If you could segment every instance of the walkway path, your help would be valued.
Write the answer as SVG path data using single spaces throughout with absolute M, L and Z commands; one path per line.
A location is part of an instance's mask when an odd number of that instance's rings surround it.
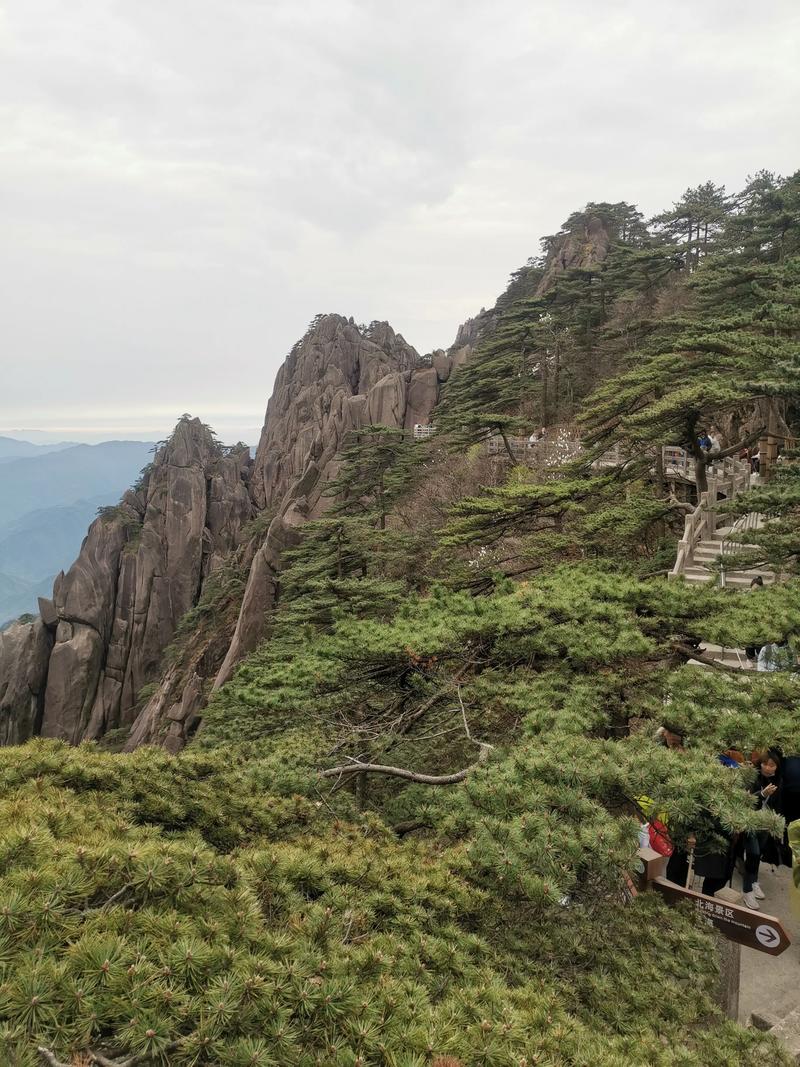
M 741 948 L 739 1020 L 744 1026 L 753 1023 L 773 1032 L 800 1061 L 800 915 L 792 913 L 791 898 L 792 871 L 787 867 L 775 868 L 762 863 L 759 880 L 767 896 L 762 905 L 764 912 L 780 918 L 793 944 L 779 958 L 745 947 Z M 716 583 L 734 590 L 748 590 L 753 578 L 760 575 L 765 585 L 775 581 L 774 573 L 763 569 L 727 569 L 718 567 L 725 556 L 741 550 L 731 536 L 742 530 L 759 528 L 763 521 L 763 516 L 749 513 L 731 527 L 718 527 L 715 505 L 720 498 L 733 499 L 752 484 L 749 472 L 730 465 L 725 469 L 719 470 L 695 510 L 686 516 L 684 533 L 670 577 L 697 583 Z M 755 666 L 742 649 L 726 648 L 706 643 L 700 647 L 706 654 L 728 666 L 750 671 Z M 735 873 L 732 887 L 741 892 L 741 875 Z
M 759 873 L 759 882 L 767 896 L 763 904 L 764 910 L 779 917 L 793 943 L 781 956 L 773 957 L 750 948 L 742 947 L 739 1010 L 739 1021 L 746 1025 L 754 1014 L 771 1019 L 780 1020 L 800 1006 L 800 916 L 792 915 L 790 903 L 791 870 L 786 867 L 776 868 L 763 864 Z M 734 886 L 740 889 L 741 883 L 738 873 L 734 878 Z

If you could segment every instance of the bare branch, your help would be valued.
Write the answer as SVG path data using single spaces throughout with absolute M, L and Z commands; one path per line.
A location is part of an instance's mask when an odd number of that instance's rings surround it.
M 487 750 L 491 750 L 494 746 L 485 742 L 478 741 L 472 737 L 467 720 L 465 708 L 461 694 L 460 688 L 457 684 L 456 689 L 462 716 L 464 728 L 467 738 L 472 742 L 480 746 L 481 750 L 482 759 L 486 758 Z
M 90 1059 L 100 1067 L 136 1067 L 151 1058 L 149 1053 L 136 1054 L 124 1060 L 113 1060 L 106 1057 L 100 1053 L 89 1050 Z M 179 1043 L 176 1041 L 167 1045 L 163 1050 L 164 1053 L 169 1053 L 177 1048 Z
M 400 732 L 405 733 L 413 722 L 417 721 L 421 717 L 440 699 L 447 693 L 452 686 L 458 683 L 470 667 L 473 666 L 473 662 L 469 661 L 460 668 L 444 688 L 438 691 L 421 705 L 418 709 L 408 716 L 402 726 Z
M 742 448 L 750 446 L 766 432 L 766 426 L 762 426 L 761 428 L 740 441 L 738 443 L 709 456 L 711 462 L 732 456 L 739 452 Z
M 462 770 L 449 775 L 432 775 L 414 772 L 409 769 L 378 764 L 362 763 L 358 762 L 333 768 L 320 772 L 320 778 L 341 777 L 345 775 L 374 773 L 397 777 L 417 783 L 432 785 L 445 785 L 454 784 L 466 779 L 470 772 L 486 760 L 492 746 L 479 742 L 481 751 L 477 762 Z
M 680 501 L 672 493 L 668 500 L 662 503 L 668 504 L 671 508 L 684 511 L 686 513 L 694 512 L 695 506 L 687 501 Z
M 36 1049 L 39 1055 L 50 1067 L 69 1067 L 69 1065 L 59 1061 L 51 1051 L 44 1047 L 40 1046 Z
M 89 911 L 101 911 L 117 901 L 128 891 L 133 888 L 132 883 L 126 883 L 121 889 L 116 892 L 109 898 L 101 904 L 85 910 Z
M 687 658 L 727 673 L 741 674 L 743 668 L 731 666 L 718 661 L 696 649 L 678 642 L 674 642 L 672 646 L 675 650 Z

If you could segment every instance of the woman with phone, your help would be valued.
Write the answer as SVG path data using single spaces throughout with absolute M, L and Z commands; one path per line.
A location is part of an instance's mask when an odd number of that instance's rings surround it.
M 752 789 L 757 798 L 757 806 L 759 810 L 766 808 L 780 812 L 782 753 L 778 749 L 770 748 L 757 763 L 758 777 Z M 764 831 L 747 833 L 745 837 L 745 869 L 743 879 L 743 899 L 748 908 L 759 910 L 761 901 L 766 897 L 758 881 L 759 868 L 762 854 L 769 835 Z

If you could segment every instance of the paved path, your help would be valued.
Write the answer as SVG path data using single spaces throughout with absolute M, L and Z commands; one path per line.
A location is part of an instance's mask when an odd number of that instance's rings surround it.
M 752 1012 L 774 1017 L 781 1018 L 800 1006 L 800 916 L 793 912 L 790 901 L 791 871 L 787 866 L 774 870 L 770 865 L 762 864 L 759 874 L 759 883 L 767 896 L 762 905 L 765 912 L 780 918 L 792 941 L 791 946 L 778 958 L 746 947 L 741 948 L 741 971 L 739 1013 L 739 1021 L 746 1026 Z M 741 889 L 741 879 L 737 873 L 734 877 L 734 888 Z

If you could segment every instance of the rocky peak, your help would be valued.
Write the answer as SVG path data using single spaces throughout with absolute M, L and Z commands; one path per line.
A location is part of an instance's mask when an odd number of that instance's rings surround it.
M 592 270 L 604 262 L 608 255 L 612 240 L 611 230 L 606 220 L 598 215 L 590 214 L 578 216 L 566 230 L 552 238 L 546 257 L 544 273 L 536 291 L 537 296 L 543 295 L 551 289 L 560 274 L 570 270 Z
M 281 555 L 304 522 L 321 514 L 329 502 L 323 491 L 338 470 L 337 455 L 349 431 L 375 423 L 409 429 L 428 422 L 454 361 L 442 351 L 426 361 L 385 321 L 362 327 L 337 314 L 316 318 L 304 337 L 294 346 L 277 376 L 254 463 L 247 449 L 224 449 L 201 421 L 184 415 L 136 484 L 115 507 L 106 509 L 91 526 L 74 566 L 56 580 L 52 599 L 41 602 L 41 618 L 27 628 L 17 627 L 0 644 L 0 741 L 23 740 L 37 732 L 75 742 L 99 737 L 111 730 L 131 727 L 129 747 L 156 741 L 177 752 L 196 725 L 211 678 L 222 685 L 241 657 L 263 638 L 267 616 L 276 596 Z M 199 635 L 184 663 L 164 668 L 164 651 L 173 639 L 179 620 L 199 601 L 206 579 L 235 551 L 250 573 L 230 646 L 215 633 L 212 650 Z M 266 533 L 243 544 L 243 527 L 261 510 L 274 514 Z M 139 712 L 142 686 L 156 682 L 156 691 Z
M 317 317 L 306 334 L 294 347 L 277 375 L 255 461 L 252 492 L 259 507 L 275 506 L 306 469 L 310 459 L 327 464 L 349 429 L 372 422 L 408 426 L 428 415 L 436 399 L 435 387 L 425 397 L 422 382 L 436 386 L 433 380 L 427 383 L 418 353 L 384 321 L 362 329 L 351 319 L 332 314 Z
M 153 468 L 168 467 L 207 467 L 221 454 L 221 447 L 216 440 L 211 429 L 198 418 L 185 415 L 180 419 L 171 435 L 157 451 L 152 464 Z
M 204 581 L 237 544 L 242 528 L 253 512 L 246 482 L 252 462 L 246 450 L 224 450 L 201 421 L 185 416 L 160 449 L 134 489 L 126 493 L 118 506 L 104 509 L 89 529 L 76 562 L 55 580 L 52 601 L 41 601 L 41 618 L 31 625 L 30 635 L 20 627 L 13 628 L 13 639 L 0 644 L 0 724 L 0 733 L 21 740 L 35 732 L 75 742 L 132 724 L 141 687 L 156 678 L 179 619 L 197 602 Z M 15 674 L 13 659 L 22 648 L 28 661 L 28 673 L 35 681 L 37 705 L 33 714 L 30 694 L 25 708 L 20 707 L 23 695 L 1 681 Z
M 416 423 L 427 424 L 438 400 L 441 383 L 448 378 L 453 361 L 442 352 L 426 362 L 387 322 L 375 322 L 365 329 L 340 315 L 318 316 L 303 339 L 295 346 L 277 376 L 254 465 L 252 491 L 259 507 L 277 507 L 277 512 L 252 563 L 240 615 L 229 651 L 214 683 L 221 686 L 230 677 L 237 662 L 260 641 L 264 634 L 266 616 L 275 599 L 282 550 L 297 539 L 297 531 L 302 523 L 321 514 L 326 507 L 325 486 L 338 472 L 337 455 L 349 431 L 373 424 L 412 429 Z

